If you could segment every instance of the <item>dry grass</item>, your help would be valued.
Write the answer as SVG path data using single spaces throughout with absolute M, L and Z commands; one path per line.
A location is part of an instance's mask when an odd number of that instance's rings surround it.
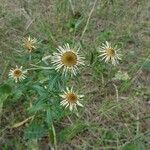
M 83 90 L 86 95 L 85 100 L 85 108 L 80 112 L 80 116 L 77 118 L 72 115 L 61 122 L 60 125 L 56 124 L 56 131 L 59 137 L 59 130 L 69 128 L 70 133 L 67 134 L 62 141 L 58 143 L 58 149 L 66 150 L 77 149 L 86 150 L 91 149 L 96 150 L 111 149 L 140 150 L 149 149 L 149 141 L 150 135 L 149 128 L 150 124 L 149 115 L 150 115 L 149 108 L 150 103 L 149 98 L 150 95 L 149 82 L 150 53 L 148 49 L 150 40 L 148 28 L 150 24 L 148 20 L 149 16 L 148 11 L 150 2 L 147 0 L 139 1 L 141 0 L 110 0 L 98 0 L 93 10 L 92 9 L 94 1 L 86 0 L 78 0 L 74 1 L 64 0 L 19 0 L 0 0 L 0 43 L 1 47 L 0 54 L 1 58 L 0 63 L 1 82 L 6 79 L 9 68 L 18 62 L 23 63 L 17 56 L 23 56 L 24 52 L 20 50 L 22 46 L 21 44 L 22 38 L 29 34 L 41 40 L 45 45 L 43 55 L 49 54 L 48 49 L 53 49 L 58 45 L 68 41 L 73 43 L 79 41 L 87 60 L 91 62 L 91 65 L 87 65 L 83 71 L 81 77 L 79 87 Z M 21 102 L 17 102 L 12 105 L 10 100 L 3 106 L 1 124 L 1 130 L 0 147 L 3 146 L 2 149 L 38 149 L 36 141 L 25 141 L 23 138 L 23 130 L 27 124 L 15 129 L 9 129 L 9 127 L 19 120 L 23 120 L 27 118 L 27 113 L 22 107 Z M 128 81 L 116 81 L 110 82 L 108 71 L 106 68 L 100 68 L 100 64 L 95 56 L 97 53 L 96 48 L 106 40 L 113 42 L 122 47 L 123 59 L 121 64 L 116 68 L 123 71 L 127 71 L 131 79 Z M 41 150 L 50 147 L 48 137 L 44 137 L 37 142 Z

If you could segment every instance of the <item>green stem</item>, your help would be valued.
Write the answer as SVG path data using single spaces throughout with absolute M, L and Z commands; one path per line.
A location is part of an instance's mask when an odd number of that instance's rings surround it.
M 75 14 L 74 7 L 72 1 L 73 0 L 69 0 L 71 8 L 73 14 Z
M 30 53 L 29 55 L 29 64 L 30 64 L 32 59 L 32 55 Z
M 54 146 L 55 150 L 57 150 L 57 141 L 55 129 L 53 123 L 52 126 L 52 130 L 53 136 Z

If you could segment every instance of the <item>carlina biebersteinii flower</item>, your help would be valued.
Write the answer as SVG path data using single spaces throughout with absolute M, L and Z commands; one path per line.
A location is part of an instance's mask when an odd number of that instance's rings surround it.
M 55 70 L 59 71 L 60 70 L 62 69 L 63 70 L 63 74 L 65 74 L 66 75 L 69 71 L 71 74 L 72 75 L 76 75 L 78 70 L 80 69 L 78 68 L 80 65 L 84 65 L 84 57 L 80 56 L 79 53 L 79 48 L 76 50 L 75 48 L 71 49 L 68 43 L 61 47 L 60 45 L 57 49 L 58 51 L 58 52 L 53 54 L 52 58 L 52 62 L 54 66 Z
M 33 40 L 29 35 L 29 37 L 24 39 L 23 44 L 23 46 L 27 49 L 29 53 L 33 52 L 33 49 L 34 51 L 37 47 L 36 48 L 37 41 L 34 37 Z
M 102 54 L 98 56 L 103 58 L 101 59 L 106 61 L 105 62 L 111 61 L 112 64 L 115 65 L 119 63 L 118 60 L 121 60 L 121 54 L 120 54 L 117 52 L 121 49 L 117 49 L 117 46 L 116 46 L 113 48 L 109 42 L 108 44 L 107 40 L 105 44 L 103 42 L 102 45 L 100 48 L 99 52 L 103 53 Z
M 23 71 L 22 68 L 22 66 L 19 68 L 17 65 L 16 68 L 12 68 L 9 73 L 9 77 L 14 79 L 16 83 L 19 81 L 21 81 L 26 78 L 25 73 L 26 75 L 27 71 Z
M 60 105 L 65 106 L 65 108 L 69 107 L 70 111 L 74 110 L 77 111 L 77 105 L 83 107 L 83 105 L 78 101 L 83 100 L 81 99 L 85 96 L 84 95 L 80 95 L 73 91 L 73 87 L 70 89 L 69 90 L 68 86 L 62 95 L 60 95 L 63 100 L 61 101 Z

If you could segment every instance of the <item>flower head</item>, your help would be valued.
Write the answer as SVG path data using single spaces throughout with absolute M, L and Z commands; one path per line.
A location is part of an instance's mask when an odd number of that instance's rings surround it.
M 104 42 L 100 48 L 99 52 L 103 53 L 102 54 L 98 56 L 103 58 L 101 59 L 104 60 L 105 58 L 105 62 L 112 61 L 110 62 L 114 65 L 118 64 L 118 60 L 121 60 L 120 56 L 122 56 L 117 52 L 121 49 L 117 49 L 117 46 L 116 46 L 113 48 L 110 43 L 109 43 L 106 41 L 105 45 Z
M 19 68 L 17 65 L 16 68 L 12 68 L 9 73 L 9 76 L 15 80 L 15 82 L 21 81 L 22 80 L 26 78 L 25 73 L 27 72 L 22 70 L 22 66 Z
M 52 58 L 52 62 L 56 70 L 58 70 L 62 69 L 64 74 L 68 73 L 69 72 L 70 72 L 75 75 L 77 74 L 78 67 L 81 65 L 84 65 L 84 61 L 83 60 L 84 58 L 79 55 L 79 48 L 78 50 L 72 49 L 70 47 L 68 43 L 63 46 L 64 47 L 59 46 L 58 51 L 56 54 L 55 52 Z
M 28 38 L 24 39 L 24 41 L 23 46 L 31 53 L 35 48 L 36 50 L 36 45 L 37 41 L 34 37 L 33 39 L 29 36 Z
M 59 95 L 61 96 L 63 100 L 61 101 L 61 105 L 64 106 L 65 106 L 65 108 L 69 107 L 70 111 L 75 110 L 73 109 L 77 110 L 77 106 L 76 108 L 77 105 L 83 107 L 83 105 L 78 101 L 83 99 L 82 98 L 85 96 L 83 95 L 78 95 L 75 91 L 74 93 L 73 88 L 69 89 L 70 88 L 66 88 L 66 91 L 64 91 L 63 95 Z

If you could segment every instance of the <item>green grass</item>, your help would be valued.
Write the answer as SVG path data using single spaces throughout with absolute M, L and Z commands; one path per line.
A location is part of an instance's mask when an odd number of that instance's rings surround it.
M 0 149 L 5 150 L 14 149 L 18 150 L 23 149 L 45 149 L 49 147 L 53 147 L 64 150 L 69 149 L 86 150 L 90 149 L 97 150 L 146 150 L 150 149 L 150 135 L 149 126 L 150 122 L 149 101 L 150 94 L 149 81 L 150 61 L 149 41 L 150 39 L 148 29 L 150 24 L 148 11 L 150 2 L 147 0 L 97 0 L 94 6 L 94 0 L 34 0 L 30 1 L 24 0 L 14 0 L 13 2 L 9 0 L 1 0 L 0 5 L 0 43 L 1 47 L 0 52 L 0 82 L 1 80 L 0 93 Z M 86 64 L 78 77 L 70 81 L 64 79 L 60 85 L 59 82 L 63 78 L 55 75 L 55 71 L 44 70 L 30 71 L 28 79 L 18 86 L 15 83 L 8 80 L 9 69 L 18 64 L 28 68 L 30 65 L 29 57 L 22 45 L 22 39 L 29 35 L 35 37 L 40 41 L 39 48 L 32 56 L 32 63 L 35 64 L 45 56 L 52 54 L 58 45 L 62 45 L 67 42 L 73 45 L 77 45 L 81 47 L 81 53 L 86 57 Z M 58 99 L 57 94 L 57 88 L 60 89 L 67 83 L 75 85 L 78 90 L 85 95 L 83 103 L 85 108 L 79 110 L 79 116 L 61 109 L 58 103 L 53 100 Z M 121 48 L 122 60 L 116 68 L 105 64 L 99 60 L 97 50 L 101 43 L 107 40 Z M 114 80 L 115 75 L 118 70 L 128 73 L 130 79 L 125 81 L 121 80 Z M 27 122 L 12 128 L 17 123 L 19 123 L 29 118 Z M 43 86 L 48 80 L 48 92 Z M 43 61 L 40 65 L 49 67 L 50 61 L 47 66 Z M 57 105 L 49 107 L 52 101 Z M 51 113 L 50 107 L 55 113 Z M 30 117 L 33 116 L 33 121 Z M 45 119 L 43 124 L 43 118 Z

